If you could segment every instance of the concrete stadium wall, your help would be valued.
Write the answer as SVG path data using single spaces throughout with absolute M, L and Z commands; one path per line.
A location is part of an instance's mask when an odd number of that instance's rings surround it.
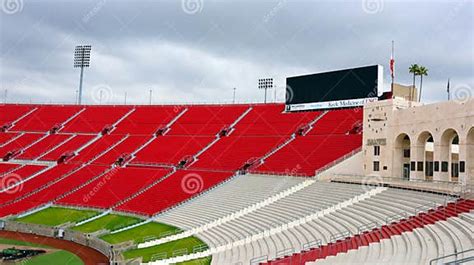
M 65 228 L 63 238 L 60 239 L 71 241 L 94 249 L 100 252 L 106 256 L 116 264 L 124 264 L 123 256 L 121 254 L 119 250 L 115 251 L 112 245 L 97 238 L 92 236 L 75 231 L 67 229 Z M 7 221 L 3 222 L 5 223 L 4 230 L 31 234 L 44 236 L 53 238 L 57 238 L 58 232 L 61 228 L 44 226 L 44 225 L 22 223 L 13 221 Z
M 452 101 L 423 105 L 417 102 L 412 102 L 399 98 L 391 99 L 367 104 L 364 108 L 363 164 L 365 176 L 373 176 L 403 178 L 409 175 L 408 180 L 425 180 L 442 182 L 446 181 L 457 182 L 468 186 L 473 185 L 474 167 L 474 99 L 467 99 L 463 101 Z M 451 167 L 454 163 L 459 167 L 464 164 L 464 171 L 459 173 L 459 178 L 453 177 Z M 438 164 L 438 170 L 433 170 L 432 176 L 426 172 L 426 162 L 433 164 Z M 433 141 L 433 152 L 425 150 L 426 143 L 431 137 Z M 459 139 L 459 145 L 451 145 L 456 135 Z M 403 157 L 403 149 L 409 149 L 409 157 Z M 380 155 L 375 154 L 374 146 L 380 146 Z M 375 170 L 374 162 L 379 162 L 379 171 Z M 442 165 L 447 165 L 447 170 L 442 170 Z

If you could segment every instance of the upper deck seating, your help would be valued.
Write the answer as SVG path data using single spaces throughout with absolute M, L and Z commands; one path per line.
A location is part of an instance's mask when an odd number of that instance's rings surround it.
M 13 126 L 10 130 L 17 131 L 44 132 L 51 130 L 55 125 L 62 124 L 79 111 L 83 107 L 77 106 L 48 105 L 44 105 L 40 106 L 37 106 L 37 110 L 28 115 Z

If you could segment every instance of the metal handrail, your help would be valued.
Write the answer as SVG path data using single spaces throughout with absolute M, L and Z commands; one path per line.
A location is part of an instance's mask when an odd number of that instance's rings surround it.
M 386 225 L 390 225 L 393 221 L 397 221 L 402 219 L 406 219 L 408 215 L 407 214 L 406 212 L 400 212 L 400 213 L 389 216 L 386 219 Z
M 401 177 L 384 177 L 376 175 L 372 176 L 376 178 L 379 180 L 389 180 L 404 181 L 408 182 L 433 183 L 446 184 L 455 186 L 459 185 L 460 186 L 467 186 L 455 181 L 434 180 L 414 179 L 405 179 Z M 342 177 L 358 177 L 362 178 L 371 177 L 369 176 L 358 174 L 335 174 L 334 173 L 333 178 Z M 468 186 L 472 186 L 474 189 L 474 185 L 466 185 Z
M 374 221 L 375 222 L 370 222 L 365 224 L 358 227 L 358 234 L 362 234 L 363 232 L 371 230 L 375 228 L 378 228 L 379 226 L 378 222 Z
M 268 261 L 268 255 L 264 255 L 262 256 L 256 257 L 250 260 L 250 265 L 259 264 L 262 262 L 264 262 Z
M 311 176 L 303 173 L 289 172 L 266 171 L 252 170 L 248 170 L 247 173 L 251 174 L 270 175 L 279 176 L 283 176 L 302 177 L 309 177 Z
M 295 252 L 294 248 L 288 248 L 286 249 L 282 249 L 284 250 L 277 251 L 276 256 L 275 258 L 279 258 L 281 257 L 288 256 L 289 253 L 290 255 L 294 253 Z
M 322 246 L 322 240 L 320 239 L 317 240 L 308 242 L 304 244 L 303 243 L 302 250 L 309 250 L 313 248 L 318 248 Z
M 426 212 L 432 209 L 436 209 L 437 204 L 434 202 L 429 202 L 418 206 L 414 208 L 414 213 L 415 217 L 418 213 L 422 212 Z
M 444 256 L 432 259 L 431 259 L 429 263 L 430 265 L 435 264 L 435 262 L 440 260 L 448 258 L 454 256 L 456 256 L 456 260 L 454 261 L 458 261 L 457 256 L 461 254 L 464 254 L 470 252 L 474 252 L 474 249 L 473 247 L 472 249 L 464 250 L 466 251 L 457 252 Z M 473 254 L 472 258 L 473 256 L 474 258 L 474 253 Z
M 352 232 L 348 231 L 345 231 L 337 233 L 331 235 L 330 238 L 330 242 L 337 242 L 335 241 L 345 239 L 352 236 Z

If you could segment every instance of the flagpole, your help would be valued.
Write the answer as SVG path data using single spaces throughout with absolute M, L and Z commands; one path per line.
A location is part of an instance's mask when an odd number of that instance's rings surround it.
M 391 74 L 391 89 L 392 97 L 393 97 L 394 81 L 394 42 L 392 39 L 392 50 L 391 55 L 392 53 L 391 60 L 391 64 L 393 64 L 393 68 Z
M 447 88 L 448 100 L 449 102 L 450 98 L 450 79 L 448 78 Z

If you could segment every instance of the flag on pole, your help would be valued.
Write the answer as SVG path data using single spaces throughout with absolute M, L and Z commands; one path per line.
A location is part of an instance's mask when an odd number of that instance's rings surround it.
M 393 81 L 395 75 L 394 72 L 394 62 L 395 64 L 394 57 L 394 43 L 392 40 L 392 50 L 390 60 L 390 69 L 392 81 Z
M 450 79 L 448 78 L 447 86 L 448 100 L 450 100 Z

